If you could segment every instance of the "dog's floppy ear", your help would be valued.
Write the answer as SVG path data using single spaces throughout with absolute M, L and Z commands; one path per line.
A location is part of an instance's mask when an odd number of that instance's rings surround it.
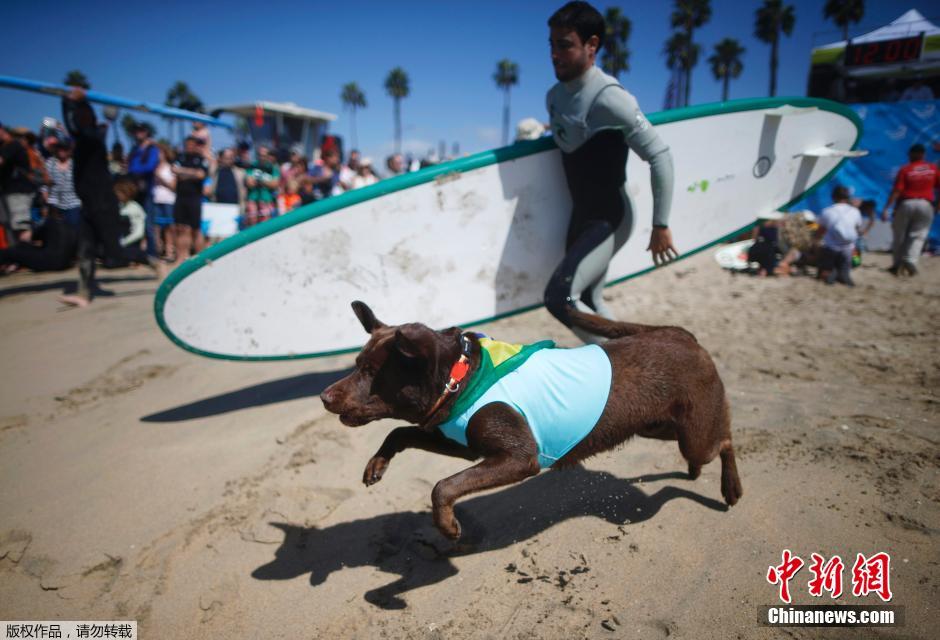
M 376 329 L 387 325 L 377 319 L 372 311 L 364 302 L 358 301 L 354 301 L 351 305 L 353 310 L 366 332 L 371 333 Z
M 433 348 L 434 332 L 426 326 L 416 323 L 402 325 L 396 330 L 395 337 L 395 348 L 403 355 L 408 358 L 428 358 L 430 353 Z

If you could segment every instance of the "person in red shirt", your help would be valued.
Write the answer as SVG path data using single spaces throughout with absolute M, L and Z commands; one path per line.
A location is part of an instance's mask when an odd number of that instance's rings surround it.
M 909 162 L 898 171 L 892 191 L 881 215 L 883 221 L 887 221 L 887 211 L 897 202 L 894 212 L 892 224 L 893 234 L 893 263 L 889 271 L 895 275 L 906 273 L 913 276 L 917 274 L 917 263 L 932 223 L 937 201 L 935 192 L 940 186 L 940 171 L 936 165 L 925 161 L 925 147 L 921 144 L 915 144 L 909 150 Z

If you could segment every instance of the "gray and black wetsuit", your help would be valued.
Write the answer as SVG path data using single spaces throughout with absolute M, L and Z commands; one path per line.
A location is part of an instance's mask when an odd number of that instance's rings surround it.
M 566 241 L 566 255 L 552 276 L 545 292 L 545 306 L 560 322 L 572 327 L 568 312 L 571 307 L 613 318 L 603 303 L 601 294 L 610 260 L 630 236 L 633 228 L 635 208 L 625 188 L 627 155 L 630 148 L 651 165 L 651 178 L 653 197 L 653 225 L 667 227 L 671 204 L 673 181 L 672 159 L 668 149 L 640 110 L 635 98 L 614 78 L 592 66 L 586 73 L 573 81 L 555 84 L 548 92 L 547 103 L 554 140 L 560 149 L 567 183 L 574 203 Z M 594 342 L 597 338 L 573 328 L 582 340 Z

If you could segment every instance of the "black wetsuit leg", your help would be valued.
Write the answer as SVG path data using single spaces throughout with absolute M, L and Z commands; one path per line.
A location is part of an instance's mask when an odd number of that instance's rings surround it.
M 566 241 L 566 255 L 553 274 L 545 291 L 544 301 L 550 313 L 565 325 L 571 327 L 569 311 L 573 307 L 611 317 L 603 304 L 601 293 L 610 259 L 629 238 L 633 224 L 633 207 L 624 189 L 627 149 L 620 132 L 611 130 L 599 133 L 571 154 L 562 154 L 566 177 L 573 202 L 573 210 Z M 584 340 L 592 339 L 588 335 L 575 331 Z

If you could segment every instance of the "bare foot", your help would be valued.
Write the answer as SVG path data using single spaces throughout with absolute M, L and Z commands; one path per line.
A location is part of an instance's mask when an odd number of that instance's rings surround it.
M 58 298 L 59 302 L 71 306 L 82 308 L 88 307 L 91 301 L 87 298 L 77 295 L 63 295 Z
M 150 258 L 150 266 L 154 271 L 157 278 L 158 282 L 162 282 L 166 277 L 168 273 L 169 265 L 163 260 L 159 258 Z

